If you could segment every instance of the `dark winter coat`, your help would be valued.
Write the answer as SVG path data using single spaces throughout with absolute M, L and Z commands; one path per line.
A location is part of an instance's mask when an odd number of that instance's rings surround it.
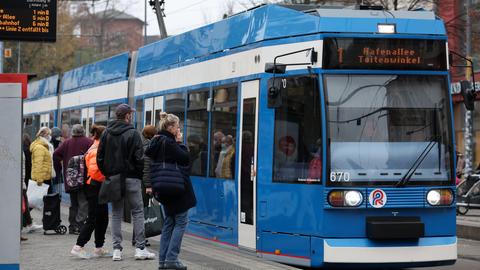
M 144 161 L 143 178 L 143 182 L 144 188 L 151 188 L 151 184 L 150 169 L 151 160 L 148 156 L 144 155 Z M 143 148 L 145 152 L 149 145 L 151 140 L 144 137 L 142 137 Z
M 122 120 L 115 120 L 108 123 L 107 127 L 100 140 L 99 147 L 97 151 L 97 164 L 101 172 L 107 177 L 122 173 L 127 178 L 143 179 L 143 145 L 140 135 L 132 125 Z
M 64 142 L 54 151 L 53 156 L 53 160 L 54 166 L 57 176 L 60 175 L 61 169 L 63 164 L 63 175 L 66 175 L 66 172 L 68 163 L 72 157 L 85 154 L 93 143 L 93 140 L 84 136 L 79 136 L 77 137 L 73 137 L 69 139 Z
M 173 216 L 177 214 L 185 212 L 196 205 L 196 199 L 192 184 L 189 175 L 189 170 L 188 170 L 190 163 L 188 150 L 186 146 L 175 141 L 175 137 L 169 131 L 161 131 L 158 136 L 154 137 L 151 141 L 149 146 L 146 150 L 145 154 L 152 159 L 153 162 L 158 163 L 163 162 L 177 164 L 182 170 L 182 172 L 185 176 L 185 193 L 181 196 L 173 198 L 169 201 L 163 204 L 167 216 Z M 165 151 L 163 144 L 165 141 Z M 155 166 L 151 168 L 154 170 Z M 153 175 L 154 171 L 151 172 Z

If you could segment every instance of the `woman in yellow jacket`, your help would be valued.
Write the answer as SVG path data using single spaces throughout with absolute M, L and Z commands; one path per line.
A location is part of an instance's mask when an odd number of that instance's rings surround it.
M 51 181 L 53 174 L 53 166 L 52 155 L 50 151 L 50 138 L 51 130 L 47 127 L 42 127 L 37 134 L 37 138 L 30 146 L 30 150 L 32 154 L 32 164 L 31 177 L 34 182 L 35 180 L 40 187 L 44 183 L 49 184 L 48 194 L 52 191 Z

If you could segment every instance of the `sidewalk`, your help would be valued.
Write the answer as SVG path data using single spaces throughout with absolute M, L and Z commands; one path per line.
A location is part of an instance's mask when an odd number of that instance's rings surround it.
M 457 235 L 462 238 L 475 240 L 480 241 L 480 210 L 472 210 L 472 209 L 467 212 L 467 214 L 463 216 L 461 215 L 457 215 Z
M 114 262 L 109 258 L 83 260 L 70 256 L 70 251 L 76 240 L 77 235 L 43 235 L 43 231 L 24 235 L 29 239 L 21 244 L 21 270 L 61 270 L 65 269 L 78 270 L 123 269 L 140 269 L 145 270 L 158 268 L 158 257 L 156 260 L 138 261 L 134 261 L 134 247 L 131 246 L 132 230 L 132 225 L 128 223 L 123 223 L 122 228 L 124 240 L 122 245 L 124 249 L 123 254 L 123 261 L 118 262 Z M 233 270 L 256 269 L 262 270 L 291 269 L 298 269 L 292 267 L 264 260 L 258 258 L 252 253 L 242 251 L 235 248 L 228 248 L 220 247 L 215 244 L 186 235 L 182 244 L 182 250 L 180 256 L 180 260 L 191 270 L 229 269 Z M 159 237 L 149 239 L 151 245 L 148 249 L 158 255 L 159 243 Z M 105 247 L 112 251 L 110 231 L 107 232 Z M 32 215 L 36 223 L 41 223 L 41 214 L 37 211 L 32 211 Z M 93 252 L 93 237 L 86 247 L 88 252 Z M 62 206 L 61 213 L 68 213 L 68 208 Z M 67 224 L 67 217 L 62 215 L 63 224 Z

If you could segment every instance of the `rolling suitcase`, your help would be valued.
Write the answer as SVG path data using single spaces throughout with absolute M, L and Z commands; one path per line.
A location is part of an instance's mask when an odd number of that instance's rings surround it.
M 48 231 L 55 231 L 56 234 L 64 234 L 68 231 L 65 225 L 61 225 L 60 213 L 60 197 L 59 193 L 54 193 L 52 194 L 48 194 L 43 197 L 44 204 L 43 213 L 43 218 L 42 218 L 44 233 L 46 236 Z

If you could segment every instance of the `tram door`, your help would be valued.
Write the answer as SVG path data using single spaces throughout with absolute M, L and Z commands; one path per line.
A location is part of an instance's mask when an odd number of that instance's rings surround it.
M 163 110 L 164 101 L 164 97 L 162 96 L 157 96 L 159 97 L 145 99 L 145 101 L 144 105 L 145 105 L 143 122 L 144 126 L 149 125 L 153 125 L 157 127 L 160 120 L 160 114 L 164 109 Z
M 90 129 L 93 124 L 94 110 L 95 110 L 94 107 L 90 107 L 88 108 L 83 108 L 81 112 L 81 122 L 85 130 L 85 133 L 87 137 L 90 137 Z
M 242 82 L 241 91 L 240 124 L 239 146 L 238 167 L 238 189 L 239 187 L 238 205 L 239 209 L 238 214 L 238 232 L 239 246 L 256 250 L 256 180 L 257 160 L 258 104 L 259 80 Z

